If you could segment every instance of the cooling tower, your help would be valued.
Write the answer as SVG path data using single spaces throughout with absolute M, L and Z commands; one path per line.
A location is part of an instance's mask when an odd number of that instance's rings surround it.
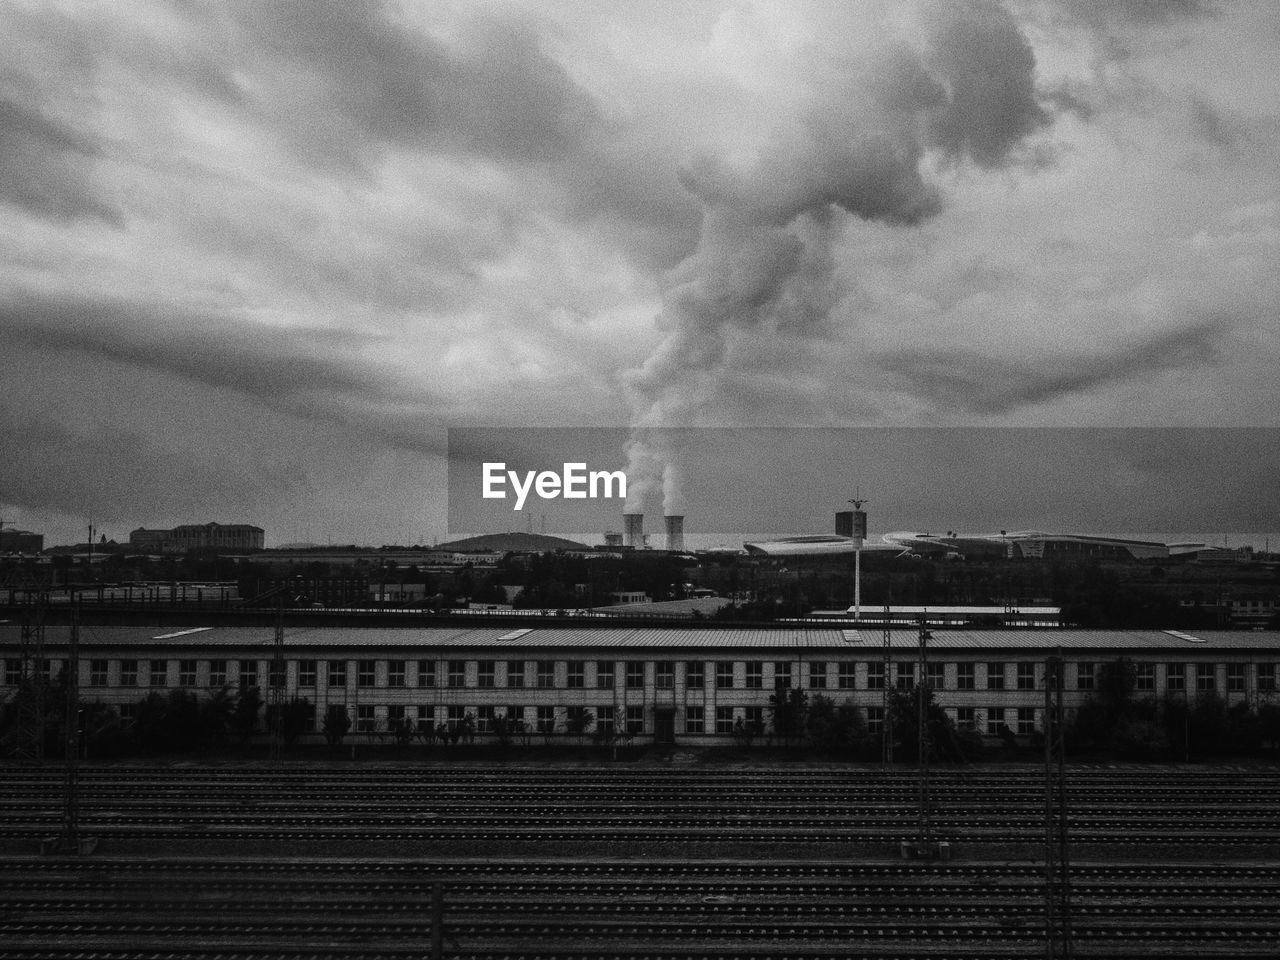
M 684 547 L 683 536 L 683 516 L 675 515 L 667 515 L 665 518 L 667 550 L 674 552 L 683 551 Z
M 644 545 L 643 524 L 643 513 L 628 513 L 623 515 L 625 535 L 625 546 L 635 549 L 642 549 Z

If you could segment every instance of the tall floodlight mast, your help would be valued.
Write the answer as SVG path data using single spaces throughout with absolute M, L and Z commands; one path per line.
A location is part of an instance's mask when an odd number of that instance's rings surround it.
M 837 535 L 852 538 L 855 556 L 854 599 L 854 620 L 859 621 L 861 617 L 861 587 L 860 560 L 861 550 L 867 534 L 867 516 L 862 506 L 870 501 L 860 497 L 860 490 L 853 499 L 846 501 L 854 506 L 854 510 L 839 512 L 836 517 Z

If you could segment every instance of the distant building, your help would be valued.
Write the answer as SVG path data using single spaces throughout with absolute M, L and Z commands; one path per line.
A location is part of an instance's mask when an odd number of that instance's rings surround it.
M 165 541 L 169 538 L 171 531 L 166 529 L 155 529 L 139 528 L 131 531 L 129 538 L 130 547 L 149 552 L 162 552 Z
M 264 546 L 265 534 L 262 528 L 245 524 L 220 524 L 212 523 L 183 525 L 167 530 L 139 528 L 130 533 L 130 546 L 147 552 L 182 553 L 199 549 L 211 549 L 223 551 L 261 550 Z
M 40 553 L 43 549 L 44 535 L 23 530 L 9 529 L 0 531 L 0 553 L 12 553 L 31 554 Z
M 1277 601 L 1274 596 L 1260 595 L 1251 595 L 1231 598 L 1231 621 L 1233 625 L 1260 627 L 1265 627 L 1273 621 L 1277 613 Z

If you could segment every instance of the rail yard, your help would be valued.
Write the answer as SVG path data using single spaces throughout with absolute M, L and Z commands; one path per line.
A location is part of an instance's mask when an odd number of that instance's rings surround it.
M 431 956 L 461 957 L 981 957 L 1045 956 L 1043 769 L 1015 765 L 934 769 L 923 812 L 913 769 L 865 766 L 691 767 L 645 762 L 589 765 L 126 765 L 86 767 L 80 770 L 78 828 L 99 843 L 92 856 L 40 855 L 41 840 L 57 834 L 65 816 L 60 769 L 10 767 L 0 772 L 0 958 L 353 958 Z M 1272 766 L 1123 766 L 1078 764 L 1069 766 L 1071 943 L 1076 957 L 1219 956 L 1275 957 L 1280 946 L 1280 770 Z M 918 832 L 922 816 L 950 859 L 902 859 L 898 845 Z

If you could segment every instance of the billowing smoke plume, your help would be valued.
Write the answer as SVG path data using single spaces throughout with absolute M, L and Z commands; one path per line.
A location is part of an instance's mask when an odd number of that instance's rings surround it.
M 841 293 L 833 249 L 849 217 L 903 227 L 917 224 L 941 210 L 941 194 L 923 173 L 927 161 L 995 167 L 1005 163 L 1025 137 L 1048 120 L 1034 96 L 1034 56 L 1011 17 L 995 0 L 929 0 L 914 5 L 905 17 L 903 3 L 785 6 L 819 16 L 805 52 L 804 77 L 789 111 L 783 112 L 746 160 L 705 155 L 682 170 L 682 183 L 700 202 L 704 214 L 697 248 L 669 274 L 658 324 L 665 337 L 641 366 L 625 373 L 623 383 L 634 414 L 628 448 L 629 510 L 662 489 L 664 513 L 685 514 L 672 442 L 661 428 L 775 421 L 787 404 L 788 360 L 797 344 L 825 335 Z M 773 397 L 760 384 L 773 385 Z

